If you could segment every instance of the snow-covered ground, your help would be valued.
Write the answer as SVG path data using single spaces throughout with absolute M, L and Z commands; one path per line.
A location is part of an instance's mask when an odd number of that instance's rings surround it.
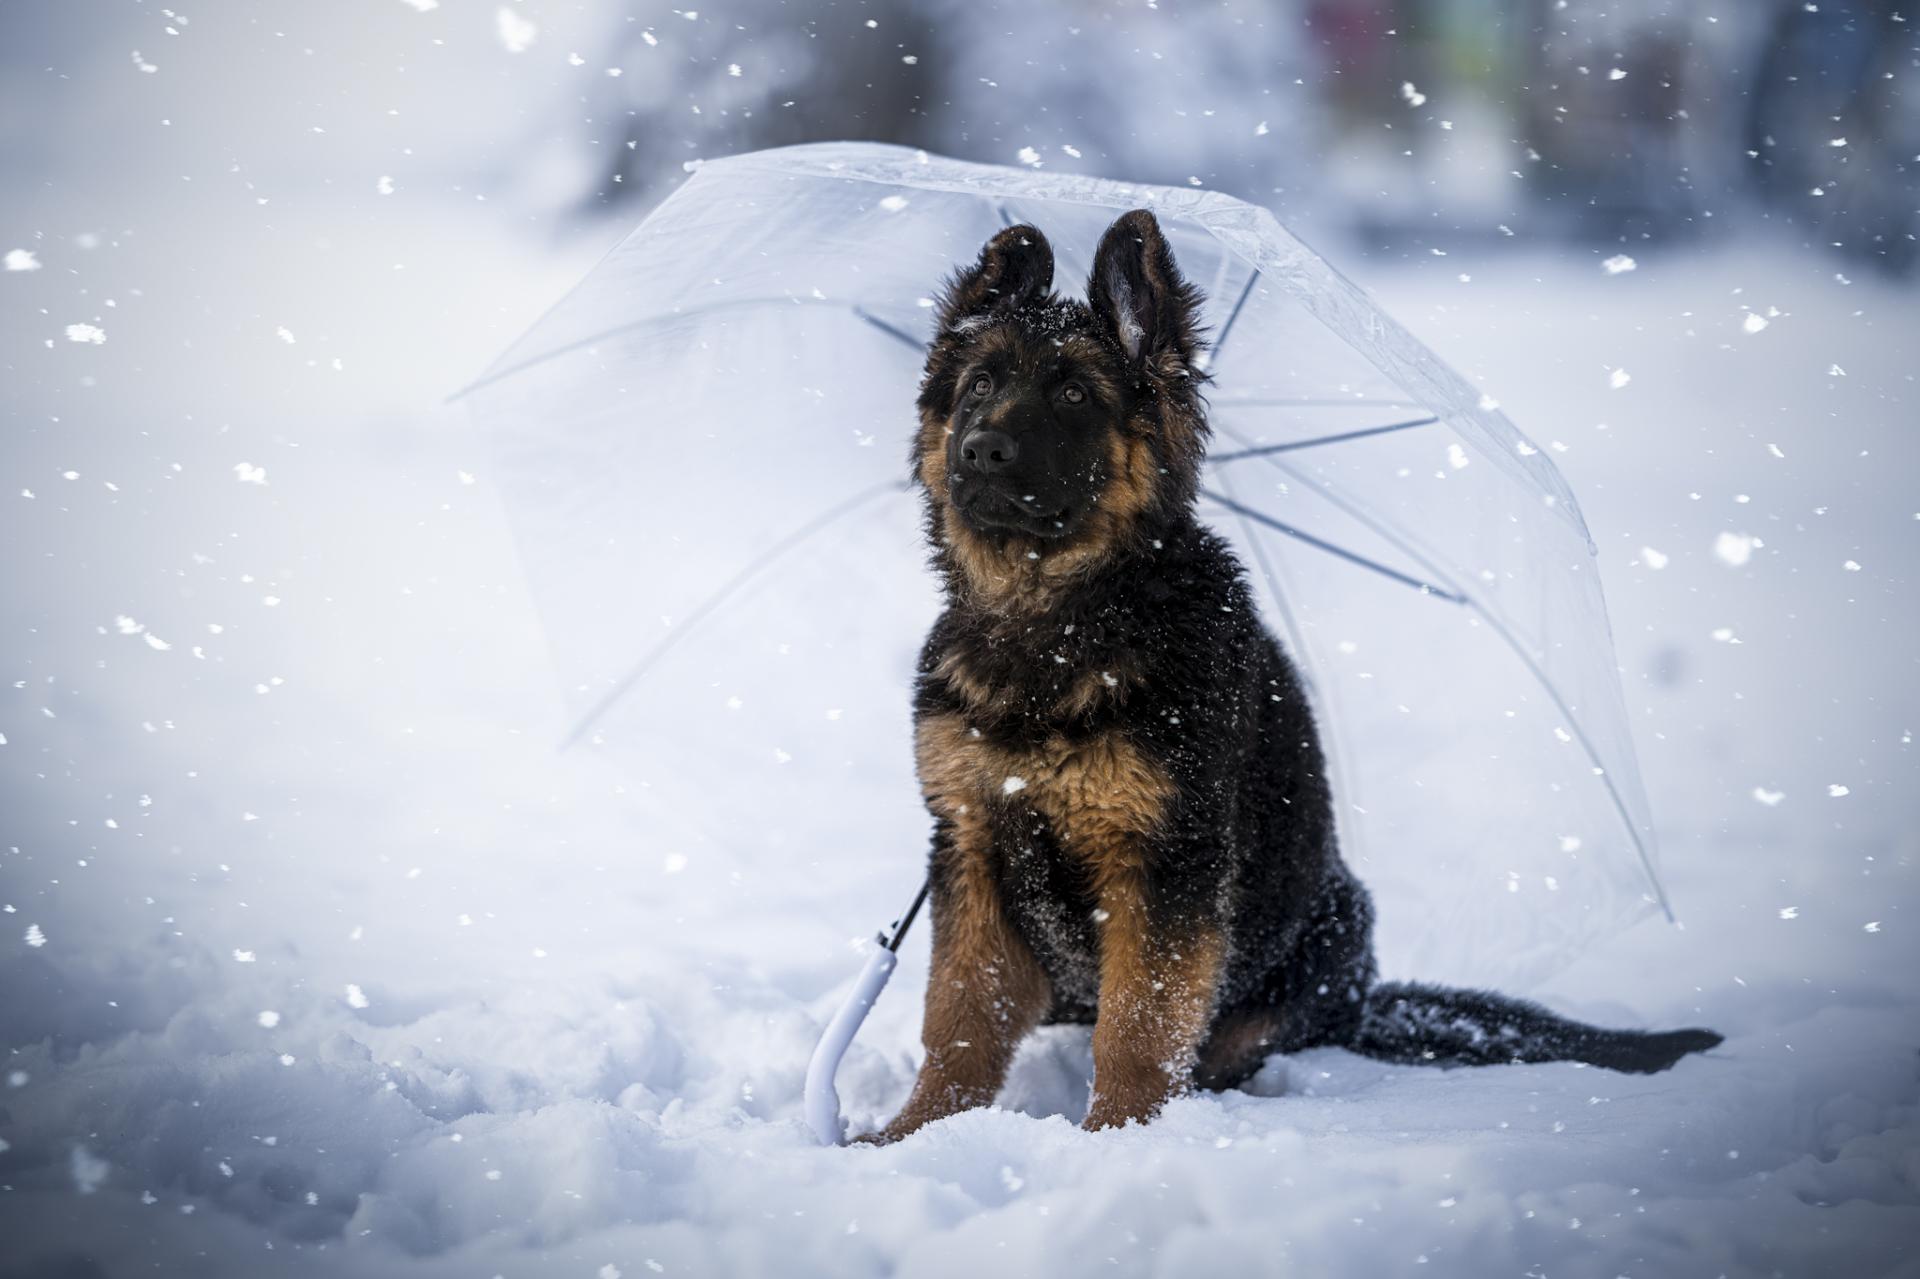
M 177 143 L 153 113 L 95 116 L 80 90 L 47 89 L 72 128 L 129 134 L 126 166 L 9 187 L 0 238 L 41 268 L 0 273 L 0 1136 L 0 1275 L 601 1276 L 751 1274 L 1895 1275 L 1920 1273 L 1920 845 L 1915 768 L 1920 300 L 1772 240 L 1694 256 L 1644 254 L 1633 272 L 1526 245 L 1346 266 L 1556 454 L 1597 536 L 1635 728 L 1683 928 L 1641 924 L 1531 993 L 1595 1021 L 1715 1026 L 1727 1044 L 1651 1079 L 1556 1065 L 1450 1072 L 1390 1067 L 1332 1050 L 1272 1061 L 1249 1092 L 1184 1099 L 1147 1129 L 1084 1134 L 1086 1033 L 1049 1030 L 1022 1052 L 999 1109 L 958 1116 L 889 1149 L 819 1149 L 798 1119 L 805 1057 L 858 963 L 857 942 L 905 902 L 919 876 L 901 680 L 928 600 L 879 597 L 859 625 L 883 654 L 871 698 L 899 715 L 834 719 L 847 783 L 820 797 L 846 841 L 798 848 L 756 810 L 754 777 L 705 769 L 677 735 L 624 751 L 552 751 L 563 721 L 486 452 L 458 415 L 435 407 L 593 259 L 594 243 L 542 249 L 447 180 L 380 195 L 378 162 L 346 193 L 293 154 L 268 178 L 228 169 L 206 123 Z M 889 1115 L 913 1078 L 925 930 L 842 1069 L 842 1099 L 859 1127 Z M 714 689 L 715 735 L 747 724 Z
M 1682 931 L 1651 922 L 1593 953 L 1540 994 L 1590 1018 L 1722 1028 L 1725 1048 L 1646 1080 L 1559 1065 L 1448 1073 L 1386 1067 L 1335 1051 L 1272 1062 L 1252 1093 L 1183 1100 L 1149 1130 L 1084 1135 L 1085 1033 L 1049 1031 L 1022 1056 L 999 1111 L 959 1117 L 889 1150 L 819 1150 L 798 1122 L 799 1083 L 811 1040 L 857 962 L 848 939 L 883 921 L 915 883 L 919 848 L 716 843 L 698 829 L 700 803 L 751 804 L 722 776 L 697 803 L 649 785 L 686 763 L 551 752 L 557 721 L 540 637 L 478 444 L 452 419 L 77 417 L 8 455 L 6 677 L 0 708 L 7 955 L 0 968 L 9 1086 L 0 1097 L 0 1224 L 16 1267 L 88 1256 L 110 1273 L 197 1271 L 357 1274 L 755 1273 L 1184 1272 L 1671 1274 L 1898 1273 L 1920 1231 L 1920 1020 L 1915 1019 L 1914 664 L 1912 297 L 1839 281 L 1819 262 L 1750 253 L 1648 261 L 1624 278 L 1524 254 L 1472 264 L 1472 278 L 1383 267 L 1371 283 L 1563 455 L 1598 537 Z M 842 1074 L 856 1124 L 885 1117 L 914 1069 L 923 933 Z M 848 739 L 856 769 L 905 782 L 900 734 L 873 730 Z M 866 618 L 910 652 L 920 600 Z M 1729 564 L 1722 534 L 1761 539 L 1744 564 Z M 1744 307 L 1783 313 L 1749 335 Z M 316 379 L 290 347 L 285 379 Z

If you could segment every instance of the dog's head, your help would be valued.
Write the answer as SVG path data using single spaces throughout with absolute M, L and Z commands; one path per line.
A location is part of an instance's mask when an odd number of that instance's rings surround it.
M 1182 278 L 1154 215 L 1139 209 L 1121 216 L 1104 235 L 1092 267 L 1085 304 L 1053 293 L 1053 253 L 1041 231 L 1025 225 L 1008 228 L 986 243 L 976 263 L 953 277 L 938 306 L 938 330 L 922 380 L 913 468 L 928 502 L 929 532 L 951 581 L 997 608 L 1040 604 L 1066 581 L 1191 506 L 1205 440 L 1197 291 Z

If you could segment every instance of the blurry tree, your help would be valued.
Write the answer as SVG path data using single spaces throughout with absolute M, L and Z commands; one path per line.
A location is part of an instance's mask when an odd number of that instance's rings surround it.
M 1533 192 L 1565 229 L 1609 237 L 1673 235 L 1691 224 L 1703 205 L 1695 174 L 1684 158 L 1692 18 L 1666 5 L 1630 2 L 1607 7 L 1574 9 L 1556 0 L 1530 0 L 1533 11 L 1524 86 L 1516 96 L 1520 129 L 1529 147 L 1528 179 Z
M 1536 36 L 1523 104 L 1523 131 L 1542 162 L 1530 175 L 1541 199 L 1581 229 L 1611 236 L 1665 236 L 1739 222 L 1744 211 L 1803 229 L 1812 241 L 1898 272 L 1912 269 L 1920 248 L 1920 5 L 1914 0 L 1760 0 L 1718 13 L 1654 0 L 1629 0 L 1594 8 L 1533 0 Z
M 1832 0 L 1820 5 L 1782 4 L 1776 7 L 1744 121 L 1746 151 L 1759 187 L 1771 206 L 1830 245 L 1896 272 L 1910 271 L 1920 259 L 1920 73 L 1920 4 L 1913 0 Z
M 808 141 L 852 139 L 932 146 L 937 137 L 931 118 L 945 103 L 946 60 L 929 56 L 938 49 L 934 25 L 903 0 L 789 0 L 785 3 L 676 8 L 666 0 L 647 0 L 624 8 L 611 39 L 611 65 L 622 73 L 600 80 L 589 106 L 597 133 L 614 139 L 603 162 L 593 200 L 611 204 L 639 197 L 701 158 Z
M 922 0 L 946 40 L 954 74 L 954 96 L 938 120 L 947 151 L 981 160 L 1031 164 L 1148 182 L 1218 188 L 1264 204 L 1312 169 L 1322 101 L 1316 89 L 1319 61 L 1309 44 L 1304 6 L 1291 0 L 1205 0 L 1199 3 L 996 0 Z
M 1148 0 L 807 0 L 675 9 L 663 0 L 644 0 L 623 12 L 608 41 L 619 76 L 602 77 L 588 103 L 592 140 L 606 150 L 591 199 L 605 205 L 652 197 L 691 160 L 765 147 L 820 140 L 873 140 L 928 147 L 961 157 L 1161 182 L 1221 187 L 1267 201 L 1308 163 L 1302 149 L 1317 111 L 1300 5 L 1292 0 L 1212 0 L 1175 7 Z
M 807 141 L 861 139 L 920 146 L 965 158 L 1228 191 L 1298 216 L 1316 208 L 1391 238 L 1437 226 L 1456 236 L 1513 227 L 1609 239 L 1673 238 L 1762 217 L 1804 228 L 1808 238 L 1901 270 L 1920 260 L 1920 0 L 1750 0 L 1712 10 L 1671 0 L 762 0 L 673 9 L 669 0 L 639 0 L 619 7 L 604 36 L 604 70 L 584 100 L 594 206 L 654 200 L 700 158 Z

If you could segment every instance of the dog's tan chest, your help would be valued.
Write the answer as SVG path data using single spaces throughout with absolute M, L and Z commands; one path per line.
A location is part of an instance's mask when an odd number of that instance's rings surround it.
M 1072 737 L 1056 732 L 1032 747 L 999 743 L 958 714 L 944 713 L 923 716 L 916 728 L 917 771 L 930 809 L 959 825 L 990 819 L 993 814 L 1029 810 L 1040 814 L 1065 846 L 1083 856 L 1105 856 L 1124 846 L 1132 847 L 1162 824 L 1174 789 L 1163 768 L 1118 729 Z

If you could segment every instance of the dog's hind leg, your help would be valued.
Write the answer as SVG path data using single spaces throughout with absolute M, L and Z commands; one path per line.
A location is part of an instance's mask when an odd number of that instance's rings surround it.
M 1194 1071 L 1194 1082 L 1197 1087 L 1213 1091 L 1220 1091 L 1240 1087 L 1261 1069 L 1269 1055 L 1277 1050 L 1283 1030 L 1283 1017 L 1271 1007 L 1229 1011 L 1218 1017 L 1200 1050 Z

